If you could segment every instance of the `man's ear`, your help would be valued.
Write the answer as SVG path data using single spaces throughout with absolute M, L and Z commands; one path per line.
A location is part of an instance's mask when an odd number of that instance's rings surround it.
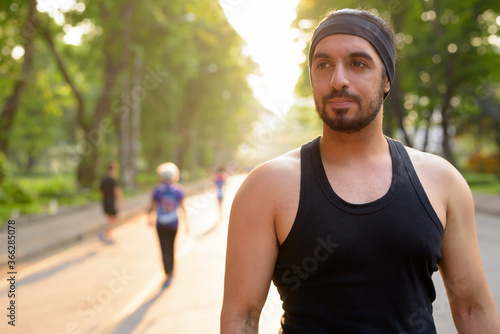
M 386 75 L 385 81 L 384 92 L 387 93 L 390 91 L 391 87 L 391 83 L 388 77 Z

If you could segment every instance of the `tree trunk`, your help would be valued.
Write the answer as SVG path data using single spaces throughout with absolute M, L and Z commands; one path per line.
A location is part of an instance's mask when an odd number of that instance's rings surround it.
M 456 87 L 461 83 L 458 81 L 454 81 L 453 83 L 449 84 L 442 98 L 442 108 L 441 112 L 442 120 L 442 129 L 443 133 L 442 142 L 443 157 L 455 166 L 454 153 L 451 145 L 450 144 L 450 137 L 449 132 L 450 122 L 449 117 L 452 110 L 451 100 L 455 93 Z M 446 65 L 445 73 L 446 77 L 451 78 L 453 77 L 454 67 L 453 61 L 449 61 Z
M 64 63 L 61 57 L 56 49 L 51 33 L 48 29 L 43 29 L 42 34 L 46 41 L 50 50 L 54 57 L 58 68 L 66 82 L 70 87 L 77 101 L 77 114 L 76 118 L 77 124 L 82 127 L 86 127 L 86 123 L 84 118 L 85 114 L 85 102 L 83 96 L 78 88 L 72 79 L 72 76 L 68 72 Z
M 430 111 L 429 115 L 427 118 L 427 125 L 425 129 L 424 141 L 422 149 L 423 152 L 427 151 L 427 147 L 429 142 L 430 130 L 432 125 L 431 121 L 432 119 L 433 111 Z
M 140 124 L 141 104 L 141 100 L 138 96 L 139 92 L 136 90 L 141 87 L 142 73 L 142 60 L 140 56 L 137 56 L 134 63 L 133 78 L 133 90 L 132 92 L 133 100 L 131 108 L 131 155 L 130 159 L 131 181 L 130 185 L 133 190 L 137 184 L 138 162 L 140 150 Z
M 450 127 L 449 116 L 451 108 L 450 101 L 452 93 L 449 88 L 443 99 L 443 107 L 441 112 L 442 120 L 442 129 L 443 133 L 442 142 L 443 157 L 455 166 L 454 156 L 452 148 L 450 144 L 449 125 Z
M 454 156 L 452 148 L 450 144 L 449 125 L 449 119 L 448 115 L 449 115 L 448 111 L 444 110 L 442 112 L 442 125 L 443 133 L 442 144 L 443 154 L 444 158 L 454 165 L 455 165 Z
M 77 169 L 77 179 L 80 187 L 85 188 L 91 188 L 97 178 L 97 174 L 98 158 L 99 158 L 98 147 L 94 145 L 89 145 L 86 149 L 85 154 L 81 155 L 81 159 Z
M 99 148 L 103 141 L 105 135 L 109 130 L 108 126 L 111 124 L 105 122 L 104 118 L 110 109 L 111 103 L 111 95 L 117 79 L 120 69 L 118 69 L 108 61 L 108 66 L 106 70 L 105 84 L 103 90 L 94 110 L 94 116 L 91 124 L 88 128 L 82 124 L 80 125 L 84 131 L 84 145 L 86 146 L 82 151 L 80 164 L 78 165 L 77 176 L 78 183 L 83 187 L 91 187 L 97 175 L 97 168 L 99 160 Z
M 394 123 L 395 115 L 392 109 L 385 109 L 384 107 L 383 127 L 383 131 L 385 135 L 391 138 L 395 137 L 394 136 L 393 132 L 394 128 Z
M 33 169 L 37 163 L 37 155 L 35 154 L 28 153 L 28 160 L 26 166 L 26 170 L 24 171 L 28 174 L 32 174 L 31 173 Z
M 496 129 L 495 138 L 497 146 L 498 151 L 500 154 L 500 122 L 496 122 L 495 125 L 496 125 L 495 128 Z
M 84 134 L 80 155 L 81 160 L 77 168 L 77 179 L 80 186 L 85 187 L 91 187 L 97 176 L 97 169 L 99 157 L 99 147 L 108 129 L 109 124 L 105 122 L 105 116 L 110 112 L 111 104 L 111 97 L 120 71 L 128 64 L 130 45 L 130 23 L 136 1 L 130 1 L 122 7 L 119 16 L 124 23 L 125 29 L 122 31 L 110 31 L 108 39 L 104 44 L 104 51 L 106 63 L 104 87 L 98 100 L 91 118 L 85 118 L 85 109 L 84 100 L 82 95 L 67 71 L 62 59 L 56 50 L 50 32 L 44 29 L 44 36 L 56 60 L 58 67 L 66 81 L 71 88 L 78 102 L 77 119 L 78 126 L 83 130 Z M 113 43 L 116 39 L 120 39 L 121 45 L 119 53 L 113 53 L 110 49 L 117 48 Z M 109 11 L 103 11 L 103 15 L 110 15 Z
M 21 75 L 18 81 L 14 85 L 13 93 L 6 99 L 6 102 L 2 108 L 0 115 L 0 151 L 7 155 L 9 144 L 9 134 L 12 128 L 15 114 L 20 104 L 23 92 L 32 70 L 34 54 L 34 47 L 33 40 L 36 33 L 36 0 L 30 0 L 29 3 L 27 19 L 24 24 L 22 33 L 25 38 L 24 51 L 24 58 Z
M 119 136 L 121 160 L 121 168 L 120 168 L 125 189 L 129 189 L 129 183 L 128 172 L 130 147 L 129 142 L 130 144 L 130 124 L 129 126 L 130 118 L 130 93 L 131 89 L 129 84 L 128 75 L 124 81 L 124 86 L 123 91 L 121 95 L 121 102 L 120 113 L 121 115 L 115 123 L 117 125 L 116 128 L 120 128 Z
M 404 127 L 405 114 L 403 100 L 403 95 L 398 75 L 396 75 L 391 83 L 391 90 L 389 98 L 393 107 L 394 112 L 397 117 L 397 123 L 403 135 L 405 143 L 408 147 L 413 147 L 412 141 L 410 139 Z M 403 13 L 400 13 L 400 15 L 393 15 L 394 22 L 393 23 L 396 31 L 400 31 L 403 23 L 402 21 L 404 17 Z M 396 73 L 399 73 L 398 65 L 396 68 Z
M 130 24 L 132 17 L 136 1 L 132 0 L 123 5 L 119 14 L 119 17 L 124 23 L 125 30 L 121 31 L 114 30 L 109 32 L 108 42 L 104 44 L 104 52 L 106 61 L 105 76 L 105 83 L 102 92 L 94 109 L 92 122 L 90 128 L 84 128 L 85 138 L 92 144 L 88 154 L 84 155 L 79 165 L 77 174 L 79 185 L 86 187 L 91 187 L 97 175 L 97 169 L 99 158 L 99 139 L 102 139 L 104 135 L 103 130 L 106 126 L 104 119 L 110 113 L 111 105 L 111 97 L 118 78 L 120 73 L 128 64 L 130 56 L 131 28 Z M 114 43 L 118 38 L 121 42 L 120 52 L 113 52 L 116 47 Z M 102 11 L 105 17 L 110 15 L 109 11 Z
M 406 131 L 404 125 L 405 114 L 402 99 L 402 94 L 399 81 L 397 76 L 395 76 L 394 81 L 391 85 L 391 92 L 389 96 L 393 109 L 397 116 L 398 125 L 403 135 L 406 145 L 413 148 L 413 144 Z

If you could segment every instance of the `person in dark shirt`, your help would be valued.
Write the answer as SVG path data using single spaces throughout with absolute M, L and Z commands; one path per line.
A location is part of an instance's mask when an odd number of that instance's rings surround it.
M 108 166 L 107 175 L 101 180 L 100 187 L 100 191 L 102 195 L 102 200 L 103 210 L 107 217 L 107 223 L 105 229 L 98 234 L 100 240 L 109 245 L 113 244 L 114 240 L 111 236 L 111 232 L 118 220 L 118 212 L 117 207 L 122 199 L 122 193 L 117 181 L 116 176 L 118 167 L 116 163 L 112 163 Z
M 280 334 L 361 333 L 419 333 L 436 334 L 432 313 L 432 303 L 436 297 L 431 275 L 439 268 L 448 296 L 457 333 L 481 334 L 500 333 L 500 318 L 481 262 L 475 225 L 474 204 L 470 189 L 460 173 L 447 161 L 437 156 L 406 147 L 382 134 L 383 103 L 389 92 L 395 76 L 395 45 L 393 31 L 382 19 L 367 11 L 346 9 L 330 13 L 318 26 L 313 35 L 309 52 L 310 81 L 317 112 L 323 122 L 322 135 L 299 148 L 260 165 L 248 175 L 234 198 L 229 222 L 223 304 L 221 315 L 221 333 L 258 333 L 259 319 L 271 282 L 275 283 L 283 303 L 283 314 Z

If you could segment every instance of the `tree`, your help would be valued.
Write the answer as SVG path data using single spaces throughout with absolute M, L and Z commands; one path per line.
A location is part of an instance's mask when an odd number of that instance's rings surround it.
M 35 50 L 34 49 L 34 40 L 36 33 L 36 0 L 29 0 L 28 4 L 24 6 L 20 6 L 17 2 L 13 2 L 2 0 L 2 8 L 7 8 L 7 4 L 10 4 L 10 10 L 0 12 L 4 18 L 4 24 L 17 33 L 0 37 L 1 46 L 2 45 L 15 47 L 16 42 L 22 44 L 22 47 L 17 46 L 19 50 L 23 49 L 24 55 L 18 58 L 21 66 L 20 71 L 17 64 L 8 65 L 3 62 L 2 67 L 7 68 L 7 72 L 12 70 L 15 76 L 12 81 L 12 92 L 6 97 L 6 101 L 3 106 L 0 112 L 0 152 L 7 154 L 9 145 L 9 136 L 13 125 L 15 114 L 19 107 L 23 93 L 32 73 L 32 67 Z M 17 15 L 19 10 L 22 15 Z M 24 12 L 24 21 L 22 18 Z
M 130 49 L 131 20 L 137 1 L 133 0 L 124 0 L 106 4 L 102 2 L 97 6 L 87 8 L 79 18 L 74 12 L 68 15 L 68 19 L 74 24 L 85 19 L 93 20 L 102 28 L 103 34 L 92 41 L 98 46 L 87 51 L 91 53 L 98 52 L 101 59 L 99 63 L 102 73 L 100 91 L 91 112 L 87 113 L 85 99 L 81 90 L 69 72 L 67 62 L 63 59 L 63 55 L 58 51 L 53 38 L 54 32 L 51 31 L 49 26 L 43 27 L 43 34 L 63 76 L 70 87 L 77 101 L 77 113 L 76 122 L 83 131 L 83 148 L 80 153 L 80 161 L 77 171 L 77 180 L 82 187 L 91 187 L 97 176 L 96 171 L 99 159 L 99 147 L 103 134 L 109 130 L 110 124 L 105 121 L 105 116 L 110 113 L 112 97 L 120 74 L 127 65 L 130 57 L 129 49 Z
M 143 153 L 151 169 L 158 164 L 170 160 L 175 161 L 181 169 L 194 171 L 200 168 L 204 169 L 234 158 L 237 147 L 251 127 L 241 128 L 256 118 L 261 106 L 257 104 L 247 83 L 246 78 L 255 65 L 248 59 L 241 55 L 242 41 L 227 21 L 217 1 L 191 1 L 184 3 L 180 9 L 172 4 L 164 4 L 159 11 L 163 20 L 156 23 L 163 36 L 169 36 L 167 43 L 170 47 L 162 49 L 157 48 L 158 42 L 153 39 L 143 44 L 146 54 L 153 55 L 146 60 L 151 68 L 160 68 L 162 73 L 168 74 L 157 88 L 149 92 L 143 101 L 142 126 L 141 136 Z M 171 20 L 177 23 L 173 31 Z
M 481 150 L 482 144 L 484 142 L 494 143 L 497 152 L 500 152 L 500 99 L 493 94 L 489 95 L 476 99 L 474 107 L 478 107 L 479 109 L 476 115 L 468 118 L 460 123 L 457 130 L 463 133 L 468 133 L 473 134 L 475 145 L 475 154 Z M 494 87 L 489 87 L 493 93 L 495 92 Z
M 66 139 L 66 129 L 63 125 L 64 111 L 73 106 L 72 99 L 68 97 L 69 90 L 62 80 L 54 80 L 56 69 L 52 65 L 47 53 L 44 58 L 42 54 L 34 60 L 34 67 L 39 69 L 34 73 L 33 80 L 26 88 L 25 95 L 15 116 L 14 125 L 10 134 L 11 141 L 10 145 L 9 156 L 19 166 L 19 170 L 30 174 L 34 166 L 37 165 L 42 156 L 47 154 L 49 148 Z
M 68 156 L 78 155 L 77 159 L 65 159 L 61 170 L 75 170 L 80 187 L 92 187 L 104 157 L 120 161 L 119 154 L 127 151 L 121 136 L 127 133 L 127 123 L 131 118 L 130 110 L 140 111 L 140 145 L 134 147 L 136 154 L 141 147 L 141 154 L 131 160 L 152 170 L 157 164 L 170 160 L 189 170 L 206 169 L 234 158 L 237 147 L 251 129 L 251 123 L 263 108 L 255 99 L 247 83 L 247 77 L 256 65 L 241 53 L 243 42 L 226 20 L 217 0 L 176 0 L 159 2 L 151 0 L 121 0 L 111 2 L 90 2 L 76 1 L 71 8 L 59 8 L 60 2 L 50 2 L 45 9 L 39 2 L 39 11 L 28 12 L 28 6 L 13 2 L 10 12 L 0 11 L 0 40 L 2 44 L 0 59 L 0 72 L 8 74 L 0 78 L 0 97 L 7 99 L 11 95 L 15 97 L 16 115 L 2 114 L 1 123 L 5 125 L 4 118 L 10 122 L 10 140 L 15 139 L 15 152 L 7 153 L 28 169 L 48 147 L 56 146 L 58 141 L 74 144 Z M 12 51 L 17 45 L 25 54 L 15 59 L 3 56 L 7 50 Z M 34 33 L 24 36 L 19 33 L 25 21 L 31 22 Z M 68 39 L 76 29 L 81 33 L 81 42 Z M 14 94 L 7 94 L 11 87 L 17 87 Z M 20 100 L 23 91 L 29 99 Z M 27 37 L 37 37 L 34 41 Z
M 451 144 L 452 133 L 462 118 L 469 118 L 476 112 L 468 107 L 467 100 L 473 99 L 478 86 L 483 84 L 484 78 L 493 76 L 495 81 L 500 81 L 499 70 L 500 62 L 498 52 L 491 43 L 477 43 L 478 38 L 482 41 L 488 40 L 490 27 L 494 24 L 500 8 L 497 2 L 489 1 L 478 2 L 474 1 L 429 1 L 418 3 L 422 5 L 420 18 L 416 17 L 412 18 L 413 25 L 407 24 L 408 35 L 413 36 L 413 42 L 407 47 L 405 64 L 406 70 L 412 69 L 418 73 L 417 80 L 412 82 L 413 88 L 409 85 L 405 88 L 419 97 L 426 96 L 430 102 L 429 109 L 440 114 L 442 134 L 442 155 L 451 162 L 455 163 L 453 151 Z M 418 23 L 420 30 L 416 29 Z

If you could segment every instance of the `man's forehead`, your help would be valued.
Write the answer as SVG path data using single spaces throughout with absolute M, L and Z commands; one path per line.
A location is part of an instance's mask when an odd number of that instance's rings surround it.
M 395 46 L 392 32 L 384 21 L 365 11 L 355 10 L 344 11 L 338 11 L 331 14 L 318 25 L 312 37 L 309 52 L 309 67 L 311 67 L 318 43 L 329 36 L 344 34 L 350 35 L 350 39 L 354 41 L 356 36 L 365 40 L 369 44 L 365 44 L 364 53 L 372 53 L 371 47 L 373 47 L 378 57 L 372 57 L 381 61 L 387 72 L 388 79 L 392 82 L 395 74 Z M 324 45 L 327 39 L 320 44 Z M 328 51 L 333 52 L 334 48 Z
M 358 52 L 362 51 L 370 54 L 372 58 L 380 60 L 378 53 L 371 43 L 365 39 L 361 37 L 353 35 L 347 34 L 332 34 L 321 39 L 316 46 L 313 57 L 317 54 L 329 54 L 333 52 L 345 52 L 352 53 L 353 51 Z

